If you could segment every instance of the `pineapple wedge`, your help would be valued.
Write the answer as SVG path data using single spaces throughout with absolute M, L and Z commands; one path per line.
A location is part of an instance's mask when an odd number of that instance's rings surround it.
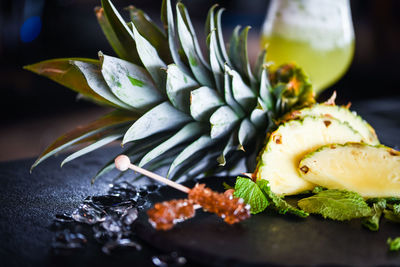
M 332 189 L 344 189 L 357 192 L 362 196 L 366 198 L 377 197 L 400 197 L 400 152 L 384 146 L 372 146 L 364 144 L 354 143 L 349 143 L 344 145 L 327 145 L 307 155 L 299 164 L 299 168 L 302 178 L 310 182 Z
M 300 120 L 292 120 L 283 124 L 275 131 L 270 136 L 266 146 L 259 158 L 257 168 L 254 174 L 256 179 L 265 179 L 269 181 L 271 189 L 276 195 L 291 195 L 300 193 L 307 190 L 313 189 L 314 184 L 301 178 L 298 168 L 301 159 L 307 154 L 324 145 L 336 143 L 356 142 L 360 142 L 364 141 L 361 135 L 347 124 L 332 118 L 307 116 Z
M 369 123 L 364 120 L 353 111 L 350 111 L 347 107 L 328 104 L 321 103 L 323 104 L 316 104 L 310 107 L 295 111 L 286 116 L 287 119 L 300 119 L 306 116 L 317 116 L 332 117 L 342 122 L 346 122 L 363 136 L 365 143 L 373 145 L 377 145 L 380 143 L 374 130 Z

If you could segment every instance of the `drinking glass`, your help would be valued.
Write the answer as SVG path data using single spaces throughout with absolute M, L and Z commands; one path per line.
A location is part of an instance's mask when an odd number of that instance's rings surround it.
M 282 64 L 293 62 L 298 64 L 309 76 L 313 84 L 314 91 L 318 94 L 338 80 L 345 72 L 348 68 L 352 60 L 354 51 L 354 33 L 349 0 L 271 0 L 262 32 L 262 46 L 267 45 L 267 61 L 272 63 L 272 67 L 277 67 Z

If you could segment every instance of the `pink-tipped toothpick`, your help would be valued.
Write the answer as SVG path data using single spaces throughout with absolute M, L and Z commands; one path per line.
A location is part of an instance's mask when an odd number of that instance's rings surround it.
M 115 158 L 115 165 L 118 170 L 123 171 L 130 169 L 142 174 L 152 179 L 156 180 L 160 182 L 168 185 L 172 187 L 185 193 L 189 193 L 190 190 L 191 189 L 187 187 L 154 173 L 137 166 L 132 164 L 130 161 L 129 157 L 125 155 L 119 155 L 119 156 Z

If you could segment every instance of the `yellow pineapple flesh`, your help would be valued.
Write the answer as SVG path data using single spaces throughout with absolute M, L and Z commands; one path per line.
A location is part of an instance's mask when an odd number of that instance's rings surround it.
M 343 145 L 331 145 L 325 146 L 306 156 L 299 164 L 299 170 L 303 179 L 330 189 L 343 189 L 357 192 L 362 196 L 366 198 L 377 197 L 400 197 L 400 153 L 390 148 L 383 146 L 372 146 L 364 144 L 354 143 L 350 143 Z
M 326 144 L 353 142 L 360 142 L 364 140 L 361 135 L 347 124 L 332 118 L 307 116 L 300 120 L 294 120 L 284 123 L 275 131 L 270 136 L 266 146 L 259 158 L 258 165 L 254 175 L 258 179 L 265 179 L 269 181 L 271 189 L 276 195 L 291 195 L 315 188 L 315 183 L 303 179 L 300 175 L 298 168 L 301 159 L 307 154 Z

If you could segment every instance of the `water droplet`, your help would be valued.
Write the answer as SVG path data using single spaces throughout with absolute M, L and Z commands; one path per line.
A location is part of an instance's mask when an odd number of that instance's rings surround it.
M 115 184 L 109 189 L 108 193 L 111 195 L 119 196 L 124 199 L 132 199 L 136 200 L 138 192 L 138 188 L 128 182 L 124 181 L 125 182 L 120 182 L 122 183 Z
M 138 215 L 138 210 L 136 208 L 132 208 L 128 210 L 127 210 L 125 214 L 122 217 L 122 222 L 126 225 L 130 225 L 137 219 Z
M 187 262 L 186 258 L 179 256 L 177 252 L 171 252 L 173 253 L 161 255 L 152 257 L 152 261 L 154 265 L 159 267 L 176 266 L 182 266 L 186 264 Z
M 145 188 L 147 192 L 154 192 L 159 191 L 157 190 L 161 187 L 158 185 L 148 185 L 143 188 Z
M 56 214 L 55 217 L 54 221 L 56 222 L 63 223 L 69 222 L 73 222 L 75 220 L 71 217 L 72 216 L 66 213 L 62 213 L 64 214 Z
M 59 253 L 64 250 L 75 250 L 84 248 L 85 244 L 87 243 L 87 239 L 84 235 L 80 233 L 76 233 L 72 232 L 68 229 L 64 229 L 64 230 L 56 232 L 55 238 L 52 244 L 52 249 L 57 253 Z
M 92 204 L 87 203 L 83 202 L 85 203 L 80 204 L 78 208 L 72 212 L 72 217 L 75 221 L 90 224 L 94 224 L 98 222 L 104 221 L 106 215 L 105 211 L 99 208 Z
M 128 238 L 122 238 L 124 239 L 119 239 L 115 241 L 110 241 L 105 244 L 102 248 L 103 253 L 107 254 L 111 254 L 111 251 L 116 249 L 119 248 L 127 248 L 129 247 L 134 248 L 138 250 L 141 250 L 142 248 L 143 247 L 139 244 Z

